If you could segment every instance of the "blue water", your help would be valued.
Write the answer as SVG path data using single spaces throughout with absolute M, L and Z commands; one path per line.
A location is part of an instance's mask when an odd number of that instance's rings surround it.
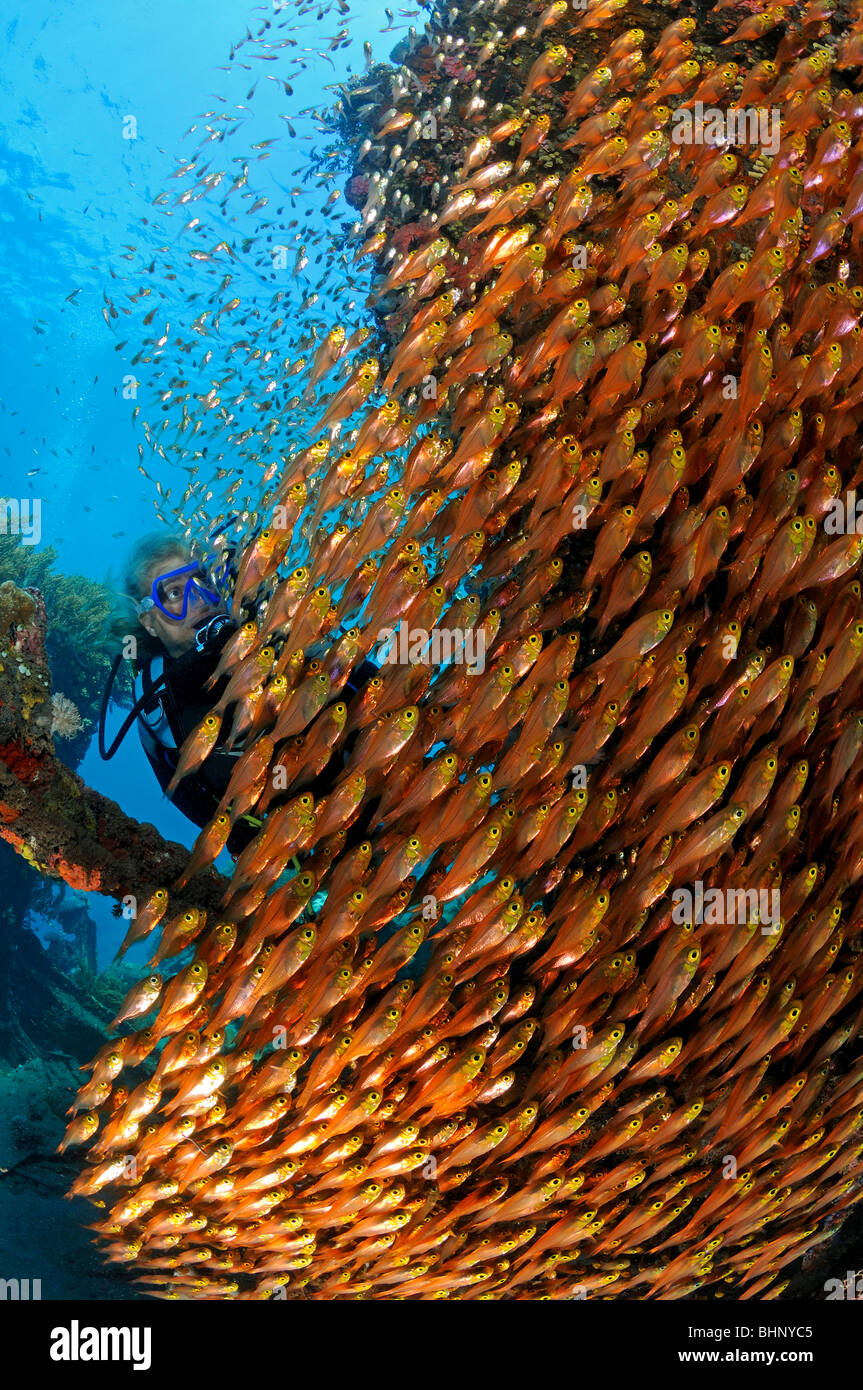
M 291 248 L 283 279 L 285 328 L 279 337 L 280 354 L 290 355 L 290 335 L 302 329 L 295 307 L 315 286 L 309 275 L 292 275 L 298 235 L 343 233 L 358 215 L 343 203 L 325 214 L 325 195 L 345 183 L 344 175 L 291 198 L 300 178 L 293 172 L 332 141 L 302 109 L 328 106 L 339 96 L 325 87 L 364 71 L 362 40 L 371 40 L 375 61 L 385 61 L 410 24 L 422 25 L 424 16 L 396 17 L 396 29 L 380 34 L 387 22 L 378 0 L 354 0 L 348 14 L 300 15 L 294 3 L 250 6 L 218 0 L 56 0 L 48 9 L 8 1 L 2 8 L 3 63 L 0 67 L 0 262 L 3 268 L 0 325 L 0 495 L 41 501 L 41 545 L 56 547 L 58 569 L 116 583 L 128 550 L 138 535 L 158 527 L 156 479 L 177 497 L 189 478 L 180 459 L 151 453 L 141 421 L 161 418 L 156 388 L 164 388 L 179 360 L 171 347 L 153 368 L 131 364 L 144 336 L 140 314 L 158 302 L 154 330 L 167 323 L 188 340 L 190 320 L 222 275 L 222 267 L 188 260 L 188 247 L 211 245 L 221 236 L 260 238 L 252 255 L 237 260 L 233 292 L 260 311 L 253 330 L 265 329 L 273 287 L 261 272 L 274 239 Z M 154 201 L 168 191 L 173 201 L 186 184 L 172 176 L 206 131 L 202 112 L 238 110 L 243 124 L 227 139 L 206 146 L 212 169 L 237 169 L 236 156 L 249 160 L 249 188 L 271 199 L 265 214 L 248 212 L 256 196 L 230 198 L 230 222 L 209 195 L 168 217 Z M 112 763 L 104 764 L 93 742 L 79 770 L 83 778 L 137 819 L 152 822 L 168 837 L 190 845 L 198 832 L 164 799 L 133 733 Z M 274 63 L 254 58 L 248 44 L 230 62 L 231 47 L 265 21 L 298 26 Z M 331 295 L 340 282 L 337 267 L 317 304 L 308 314 L 322 332 L 337 321 L 362 321 L 347 305 L 363 297 L 346 289 L 338 302 Z M 111 902 L 92 896 L 89 905 L 100 926 L 100 963 L 109 961 L 125 928 L 111 914 Z M 261 481 L 253 442 L 243 458 L 228 449 L 221 465 L 236 469 L 252 489 Z M 277 446 L 304 439 L 305 418 L 280 418 Z M 303 50 L 325 48 L 345 28 L 350 46 L 332 48 L 328 59 Z M 218 328 L 221 342 L 252 333 L 228 320 Z M 129 295 L 149 285 L 151 296 L 125 313 Z M 203 219 L 198 241 L 180 229 L 194 215 Z M 278 136 L 267 159 L 251 146 Z M 149 480 L 137 469 L 142 444 Z M 109 720 L 115 730 L 122 712 L 114 707 Z M 291 80 L 292 96 L 272 77 Z M 293 216 L 300 228 L 279 230 Z M 102 315 L 109 299 L 117 318 Z M 262 215 L 274 224 L 261 235 Z

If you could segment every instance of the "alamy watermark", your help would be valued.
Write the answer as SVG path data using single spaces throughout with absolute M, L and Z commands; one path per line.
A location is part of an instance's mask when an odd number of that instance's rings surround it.
M 756 107 L 730 108 L 726 111 L 696 101 L 693 107 L 680 107 L 672 113 L 670 128 L 671 141 L 676 144 L 706 144 L 722 147 L 738 144 L 756 144 L 765 148 L 774 156 L 778 151 L 781 139 L 781 111 L 778 107 L 769 109 Z
M 52 1361 L 118 1361 L 131 1362 L 133 1370 L 149 1370 L 152 1360 L 151 1349 L 152 1331 L 149 1327 L 83 1326 L 74 1318 L 69 1326 L 58 1326 L 52 1329 L 49 1356 Z
M 36 546 L 40 542 L 42 533 L 41 522 L 41 498 L 24 498 L 20 500 L 12 498 L 0 498 L 0 535 L 14 534 L 20 536 L 23 544 Z
M 406 620 L 402 618 L 397 629 L 383 628 L 377 633 L 377 641 L 384 644 L 377 658 L 378 664 L 414 664 L 437 665 L 452 663 L 466 665 L 471 674 L 481 674 L 485 668 L 486 635 L 484 630 L 436 628 L 429 630 L 409 627 Z
M 702 880 L 696 880 L 692 888 L 681 886 L 672 891 L 672 920 L 675 924 L 694 923 L 742 925 L 760 923 L 762 935 L 775 935 L 780 929 L 780 889 L 733 889 L 705 888 Z
M 848 1270 L 844 1280 L 837 1278 L 828 1279 L 824 1285 L 825 1293 L 827 1301 L 836 1300 L 863 1301 L 863 1272 Z
M 851 490 L 846 493 L 844 500 L 840 497 L 833 498 L 828 506 L 823 519 L 824 532 L 829 535 L 863 534 L 863 498 L 858 502 L 856 490 Z
M 0 1301 L 12 1300 L 17 1301 L 41 1300 L 41 1279 L 0 1278 Z

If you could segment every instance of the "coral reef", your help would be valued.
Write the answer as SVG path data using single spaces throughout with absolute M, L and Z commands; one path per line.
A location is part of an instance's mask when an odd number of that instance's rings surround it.
M 7 582 L 0 591 L 4 614 L 0 627 L 0 836 L 40 872 L 62 879 L 73 888 L 104 893 L 120 899 L 179 871 L 186 858 L 182 847 L 165 842 L 154 827 L 140 824 L 125 815 L 113 802 L 90 789 L 56 756 L 51 729 L 53 718 L 39 715 L 54 710 L 46 635 L 47 618 L 44 601 L 36 589 L 26 592 Z M 221 890 L 219 876 L 211 875 L 210 900 L 217 900 Z
M 368 195 L 369 189 L 369 178 L 364 175 L 356 175 L 347 181 L 345 188 L 345 198 L 350 205 L 356 208 L 362 208 Z
M 0 594 L 9 583 L 19 590 L 34 589 L 40 593 L 50 616 L 46 645 L 54 686 L 63 691 L 80 712 L 81 724 L 78 730 L 60 736 L 68 740 L 63 750 L 63 759 L 72 769 L 77 766 L 85 752 L 98 716 L 104 684 L 111 664 L 114 643 L 108 629 L 108 622 L 113 610 L 113 597 L 107 586 L 81 575 L 65 575 L 56 570 L 57 552 L 49 546 L 39 550 L 24 544 L 17 535 L 0 535 Z M 116 687 L 116 699 L 127 695 L 130 688 L 127 673 L 121 671 Z

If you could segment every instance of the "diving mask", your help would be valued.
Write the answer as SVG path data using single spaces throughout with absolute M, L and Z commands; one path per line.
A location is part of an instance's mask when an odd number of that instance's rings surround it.
M 193 596 L 209 606 L 217 606 L 221 601 L 221 595 L 213 587 L 208 572 L 200 562 L 191 562 L 183 566 L 159 575 L 154 579 L 150 595 L 140 600 L 137 606 L 140 615 L 156 607 L 169 620 L 179 622 L 185 619 Z

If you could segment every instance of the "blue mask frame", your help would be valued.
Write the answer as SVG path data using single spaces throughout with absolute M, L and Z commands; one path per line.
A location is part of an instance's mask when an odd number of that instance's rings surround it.
M 194 593 L 210 606 L 217 606 L 221 601 L 221 595 L 205 583 L 206 571 L 201 562 L 191 562 L 174 570 L 157 575 L 153 582 L 150 596 L 141 600 L 138 605 L 139 614 L 157 608 L 169 621 L 180 622 L 187 617 L 191 593 Z M 178 614 L 169 612 L 166 608 L 159 592 L 160 586 L 170 580 L 188 574 L 183 593 L 182 611 Z

